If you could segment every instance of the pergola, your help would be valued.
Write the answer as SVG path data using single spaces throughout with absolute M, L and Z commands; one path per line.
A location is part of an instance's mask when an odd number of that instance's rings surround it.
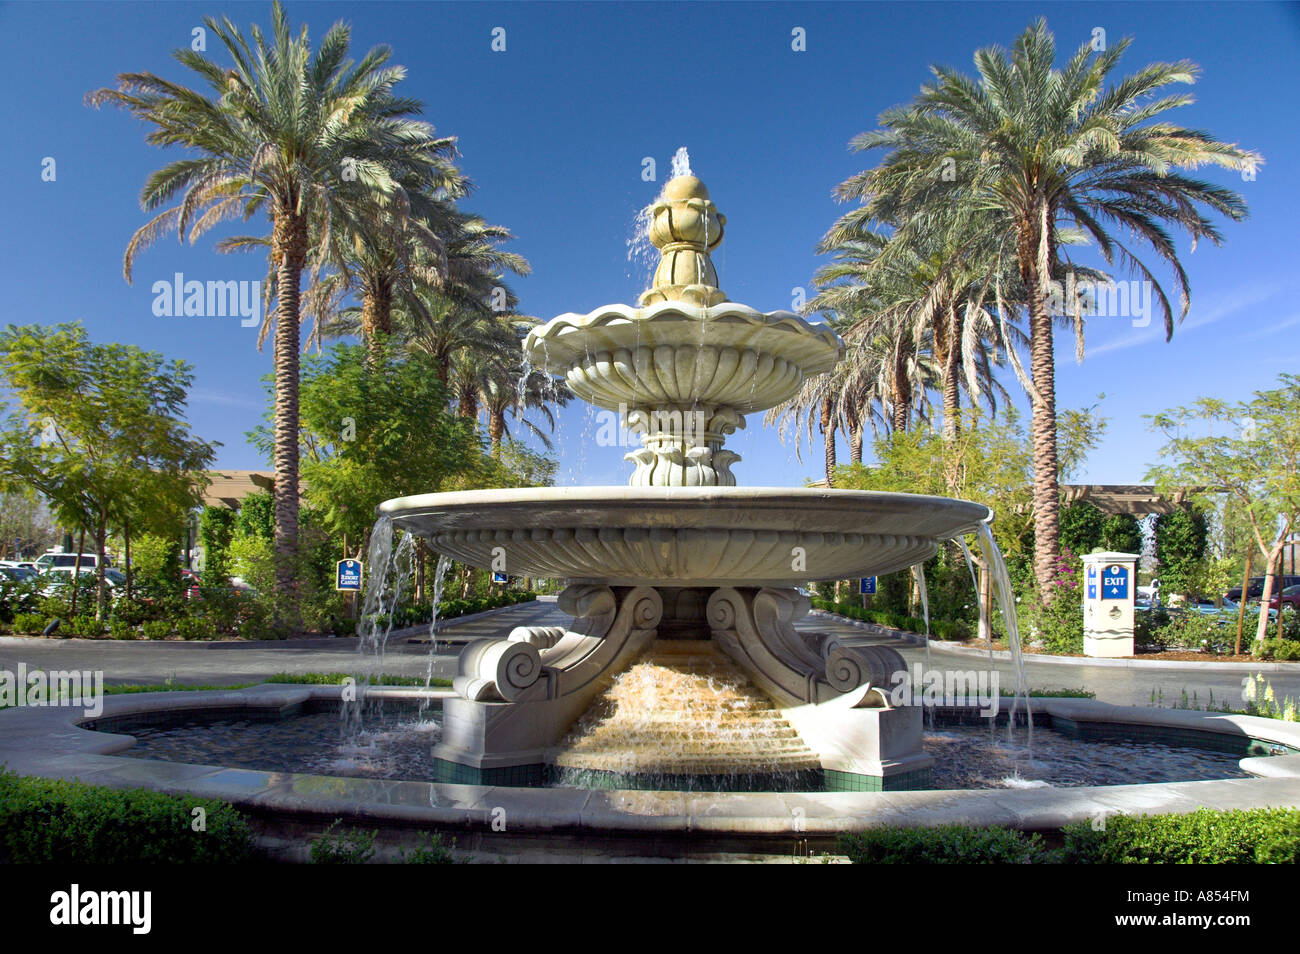
M 203 505 L 208 506 L 223 506 L 232 509 L 237 509 L 243 499 L 253 493 L 272 491 L 274 486 L 274 471 L 236 470 L 204 472 L 210 483 L 203 493 Z
M 1136 484 L 1132 485 L 1060 485 L 1064 503 L 1083 501 L 1091 504 L 1107 515 L 1126 513 L 1140 517 L 1155 514 L 1167 514 L 1184 505 L 1187 499 L 1187 491 L 1180 491 L 1168 497 L 1157 493 L 1153 485 Z

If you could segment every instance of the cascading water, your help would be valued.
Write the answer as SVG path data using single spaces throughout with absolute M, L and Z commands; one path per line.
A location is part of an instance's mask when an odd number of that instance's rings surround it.
M 437 559 L 432 582 L 432 605 L 429 629 L 429 652 L 425 683 L 425 690 L 431 689 L 436 658 L 438 610 L 443 594 L 446 574 L 452 561 L 446 556 L 440 554 Z M 428 698 L 421 701 L 420 708 L 422 712 L 428 707 Z
M 1019 703 L 1023 700 L 1025 708 L 1027 725 L 1027 743 L 1032 753 L 1033 722 L 1021 644 L 1015 602 L 1009 575 L 1002 554 L 995 541 L 988 523 L 984 522 L 977 525 L 977 534 L 1007 631 L 1009 648 L 1015 676 L 1015 685 L 1009 722 L 1009 730 L 1015 727 Z
M 976 597 L 981 628 L 990 633 L 989 646 L 989 654 L 990 670 L 992 670 L 994 660 L 991 635 L 991 620 L 989 620 L 984 600 L 982 598 L 973 557 L 964 537 L 957 537 L 952 540 L 959 546 L 970 574 L 974 593 Z
M 924 645 L 926 656 L 926 669 L 928 670 L 932 667 L 930 621 L 928 594 L 923 563 L 918 563 L 911 567 L 912 575 L 917 587 L 918 593 L 922 606 L 925 631 L 925 641 Z M 934 724 L 934 714 L 932 710 L 927 712 L 932 728 Z

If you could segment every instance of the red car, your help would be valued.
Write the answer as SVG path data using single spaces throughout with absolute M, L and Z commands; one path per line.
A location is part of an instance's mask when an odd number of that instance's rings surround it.
M 1289 586 L 1283 589 L 1280 594 L 1276 593 L 1272 596 L 1270 603 L 1270 609 L 1277 609 L 1283 604 L 1300 613 L 1300 584 Z

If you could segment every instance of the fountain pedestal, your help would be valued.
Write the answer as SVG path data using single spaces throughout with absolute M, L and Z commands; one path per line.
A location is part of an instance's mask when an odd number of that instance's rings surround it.
M 814 755 L 830 787 L 852 791 L 917 786 L 927 778 L 932 759 L 920 752 L 921 710 L 889 706 L 890 690 L 906 668 L 902 656 L 892 649 L 794 629 L 793 622 L 808 612 L 808 600 L 792 588 L 610 587 L 582 584 L 563 591 L 558 605 L 576 617 L 570 627 L 518 627 L 503 639 L 475 639 L 463 649 L 454 685 L 461 697 L 444 701 L 443 739 L 434 751 L 442 781 L 476 784 L 535 785 L 544 783 L 552 764 L 564 761 L 560 744 L 567 731 L 620 674 L 650 650 L 654 641 L 709 641 L 772 702 Z M 755 737 L 749 754 L 737 759 L 734 741 L 728 743 L 729 763 L 763 765 L 771 761 L 763 739 Z

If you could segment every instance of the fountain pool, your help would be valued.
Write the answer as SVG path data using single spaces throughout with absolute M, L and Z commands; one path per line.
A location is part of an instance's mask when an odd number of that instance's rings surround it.
M 118 723 L 113 730 L 134 736 L 136 744 L 122 754 L 130 758 L 167 762 L 229 765 L 258 770 L 384 780 L 429 781 L 435 770 L 430 750 L 439 733 L 439 712 L 389 705 L 366 715 L 366 728 L 359 736 L 348 732 L 337 705 L 325 705 L 318 711 L 282 719 L 187 718 L 170 723 L 135 725 Z M 1239 756 L 1215 747 L 1126 739 L 1087 740 L 1040 725 L 1031 755 L 1023 726 L 1013 731 L 940 720 L 923 733 L 922 746 L 936 761 L 928 787 L 943 790 L 1000 789 L 1138 784 L 1251 777 L 1239 767 Z M 739 767 L 690 759 L 689 734 L 676 745 L 664 745 L 659 733 L 649 734 L 659 744 L 647 749 L 645 737 L 634 733 L 603 739 L 598 729 L 583 740 L 545 781 L 549 787 L 587 789 L 647 788 L 678 791 L 824 792 L 826 783 L 813 755 L 786 732 L 779 747 L 766 746 L 769 762 Z M 670 697 L 683 690 L 699 695 L 695 686 L 665 687 Z M 634 684 L 654 675 L 629 669 Z M 719 685 L 706 690 L 730 695 L 734 690 Z M 584 762 L 584 749 L 594 750 L 598 758 Z M 591 713 L 592 721 L 600 726 L 606 714 Z M 726 733 L 726 727 L 705 726 L 701 730 Z M 651 709 L 639 718 L 650 720 L 661 710 Z M 617 759 L 607 758 L 606 747 L 619 754 Z

